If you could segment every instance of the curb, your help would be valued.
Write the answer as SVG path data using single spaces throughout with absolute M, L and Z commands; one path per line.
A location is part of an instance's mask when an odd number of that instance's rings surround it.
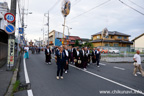
M 16 69 L 13 74 L 10 84 L 6 93 L 5 96 L 12 96 L 13 90 L 13 86 L 15 83 L 16 82 L 19 69 L 20 59 L 21 61 L 21 53 L 20 56 L 18 58 L 16 65 Z

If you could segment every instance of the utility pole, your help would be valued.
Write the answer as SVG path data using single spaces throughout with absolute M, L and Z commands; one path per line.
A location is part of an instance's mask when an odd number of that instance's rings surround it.
M 48 47 L 49 45 L 49 10 L 48 12 Z
M 14 65 L 14 56 L 15 52 L 14 54 L 15 44 L 15 34 L 10 34 L 8 37 L 8 55 L 7 66 L 7 70 L 12 70 L 12 69 Z M 16 17 L 16 10 L 17 0 L 11 0 L 11 8 L 10 12 Z M 11 23 L 15 26 L 15 22 Z
M 25 40 L 25 36 L 24 33 L 25 35 L 24 30 L 24 8 L 23 6 L 22 13 L 22 22 L 23 34 L 22 35 L 24 40 Z

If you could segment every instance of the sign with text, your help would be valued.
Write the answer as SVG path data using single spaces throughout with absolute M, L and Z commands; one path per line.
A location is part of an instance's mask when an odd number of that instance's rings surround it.
M 8 60 L 7 64 L 9 64 L 6 66 L 12 67 L 10 66 L 14 66 L 14 54 L 15 40 L 13 39 L 9 39 L 8 42 Z

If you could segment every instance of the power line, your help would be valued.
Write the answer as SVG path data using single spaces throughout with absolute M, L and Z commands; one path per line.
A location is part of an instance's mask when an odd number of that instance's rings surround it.
M 128 7 L 141 14 L 144 15 L 144 13 L 141 12 L 130 6 L 120 0 L 119 0 L 120 2 Z
M 51 7 L 50 7 L 49 11 L 53 10 L 54 7 L 58 4 L 60 0 L 57 0 L 53 6 Z
M 130 0 L 129 0 L 130 2 L 139 7 L 143 9 L 144 9 L 144 7 L 141 6 L 135 3 Z
M 94 7 L 78 15 L 70 19 L 70 20 L 74 19 L 78 17 L 91 11 L 105 4 L 109 2 L 110 0 L 107 1 L 102 3 L 101 4 Z

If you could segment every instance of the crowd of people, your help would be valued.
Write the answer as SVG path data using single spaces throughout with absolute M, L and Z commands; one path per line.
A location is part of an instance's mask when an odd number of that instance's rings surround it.
M 86 71 L 87 70 L 87 66 L 90 65 L 90 64 L 92 60 L 92 63 L 96 65 L 98 67 L 100 67 L 99 64 L 101 57 L 101 53 L 99 48 L 93 48 L 93 49 L 86 47 L 81 47 L 83 48 L 69 46 L 65 45 L 66 46 L 62 46 L 52 47 L 52 49 L 48 46 L 46 46 L 45 50 L 44 49 L 40 49 L 37 47 L 32 47 L 31 50 L 33 54 L 33 50 L 35 50 L 37 54 L 37 50 L 40 51 L 40 50 L 44 51 L 45 51 L 45 56 L 46 58 L 45 60 L 46 64 L 51 64 L 51 58 L 52 58 L 51 54 L 55 54 L 55 59 L 57 66 L 57 74 L 56 79 L 61 79 L 59 78 L 63 79 L 63 72 L 68 73 L 69 68 L 69 64 L 73 64 L 77 67 L 81 68 Z M 144 72 L 142 68 L 141 63 L 140 51 L 138 50 L 137 49 L 136 53 L 133 58 L 134 62 L 134 73 L 133 71 L 134 76 L 137 76 L 136 71 L 137 73 L 137 69 L 139 69 L 139 71 L 142 75 L 143 76 L 144 76 Z M 24 58 L 29 58 L 29 47 L 27 46 L 24 47 L 25 55 L 24 53 Z
M 96 63 L 97 67 L 101 67 L 99 65 L 100 57 L 101 59 L 101 54 L 99 49 L 93 48 L 93 50 L 90 50 L 92 49 L 86 47 L 82 47 L 81 49 L 78 47 L 74 47 L 68 46 L 64 45 L 66 46 L 54 47 L 52 48 L 52 52 L 49 46 L 46 47 L 45 52 L 46 58 L 46 62 L 47 64 L 51 64 L 51 55 L 52 53 L 55 54 L 55 59 L 57 66 L 57 77 L 55 78 L 59 79 L 59 76 L 62 80 L 63 78 L 63 69 L 65 73 L 68 73 L 69 66 L 70 62 L 71 64 L 75 64 L 75 66 L 84 69 L 82 70 L 87 70 L 87 67 L 90 63 L 92 59 L 92 63 Z

